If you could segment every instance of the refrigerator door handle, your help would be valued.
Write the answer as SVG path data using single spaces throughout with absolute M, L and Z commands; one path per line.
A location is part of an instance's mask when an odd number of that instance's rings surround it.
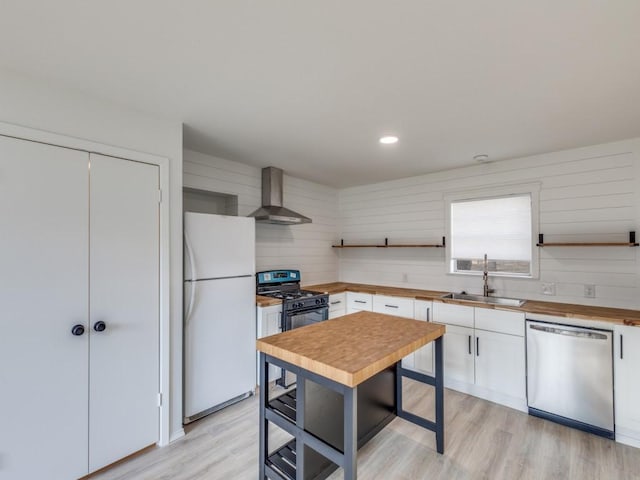
M 184 235 L 185 247 L 188 257 L 191 270 L 191 279 L 194 280 L 198 278 L 196 270 L 196 265 L 192 246 L 187 233 L 185 230 Z
M 197 278 L 195 260 L 194 261 L 193 251 L 188 236 L 185 231 L 184 237 L 185 243 L 185 247 L 189 261 L 191 269 L 191 277 L 192 277 L 190 294 L 189 299 L 185 313 L 185 327 L 189 323 L 195 300 L 195 291 L 197 282 L 193 281 Z

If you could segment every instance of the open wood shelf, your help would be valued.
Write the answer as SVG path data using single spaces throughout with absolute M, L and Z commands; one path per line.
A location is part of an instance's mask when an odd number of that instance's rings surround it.
M 631 231 L 629 234 L 629 242 L 555 242 L 545 243 L 544 240 L 543 234 L 539 234 L 539 240 L 536 245 L 539 247 L 546 247 L 550 246 L 559 247 L 588 247 L 597 246 L 608 247 L 613 246 L 636 247 L 640 245 L 640 244 L 636 242 L 635 235 L 635 231 Z
M 361 244 L 345 245 L 342 239 L 340 245 L 332 245 L 332 248 L 443 248 L 446 246 L 445 241 L 445 237 L 442 237 L 442 244 L 388 244 L 388 238 L 385 238 L 385 244 Z

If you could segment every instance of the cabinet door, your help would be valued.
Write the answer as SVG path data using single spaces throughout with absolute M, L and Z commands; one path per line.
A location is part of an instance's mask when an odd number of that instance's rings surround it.
M 524 337 L 510 335 L 480 330 L 476 330 L 476 348 L 475 352 L 476 358 L 476 385 L 516 398 L 522 399 L 526 398 L 525 375 L 525 350 Z
M 90 317 L 89 470 L 94 471 L 140 449 L 157 442 L 159 427 L 158 395 L 159 387 L 159 168 L 152 165 L 92 154 L 90 158 Z M 100 333 L 94 329 L 98 322 L 104 322 L 106 329 Z
M 425 374 L 432 375 L 434 374 L 434 351 L 433 342 L 417 350 L 410 356 L 403 359 L 403 364 L 406 368 L 410 368 Z M 416 320 L 427 321 L 431 321 L 432 313 L 432 303 L 427 301 L 416 300 L 414 306 L 414 317 Z
M 640 444 L 640 385 L 638 381 L 640 369 L 640 327 L 615 325 L 614 351 L 615 391 L 615 415 L 616 433 L 634 437 Z
M 259 338 L 277 334 L 281 331 L 282 305 L 274 305 L 276 306 L 262 307 L 258 307 L 258 320 L 260 327 L 258 334 Z M 269 370 L 268 377 L 269 381 L 273 381 L 280 377 L 281 373 L 281 369 L 273 365 L 269 365 Z M 257 372 L 256 377 L 259 382 L 259 353 L 257 353 Z
M 88 304 L 88 154 L 72 150 L 0 136 L 0 271 L 0 477 L 15 480 L 78 478 L 87 474 L 87 450 L 88 330 L 87 318 Z M 84 326 L 84 335 L 75 336 L 70 332 L 75 324 Z
M 444 372 L 445 380 L 452 380 L 472 384 L 474 383 L 474 354 L 473 329 L 464 327 L 454 326 L 448 325 L 444 337 Z

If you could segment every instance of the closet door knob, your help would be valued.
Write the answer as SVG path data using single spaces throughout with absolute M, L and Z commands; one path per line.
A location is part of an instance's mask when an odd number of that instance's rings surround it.
M 81 336 L 84 334 L 85 330 L 84 326 L 81 324 L 77 324 L 72 327 L 71 332 L 74 336 Z
M 106 325 L 105 322 L 101 321 L 99 321 L 95 323 L 93 329 L 97 332 L 102 332 L 106 329 Z

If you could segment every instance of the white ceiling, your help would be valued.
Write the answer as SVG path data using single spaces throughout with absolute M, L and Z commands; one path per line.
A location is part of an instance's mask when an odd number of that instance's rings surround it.
M 338 187 L 369 183 L 472 164 L 474 154 L 485 153 L 496 160 L 640 136 L 640 2 L 636 0 L 529 0 L 446 1 L 410 0 L 163 0 L 57 1 L 0 0 L 0 66 L 64 84 L 153 114 L 184 122 L 187 148 L 258 166 L 276 165 L 295 176 Z M 376 139 L 383 133 L 396 133 L 401 139 L 396 146 L 380 146 Z

